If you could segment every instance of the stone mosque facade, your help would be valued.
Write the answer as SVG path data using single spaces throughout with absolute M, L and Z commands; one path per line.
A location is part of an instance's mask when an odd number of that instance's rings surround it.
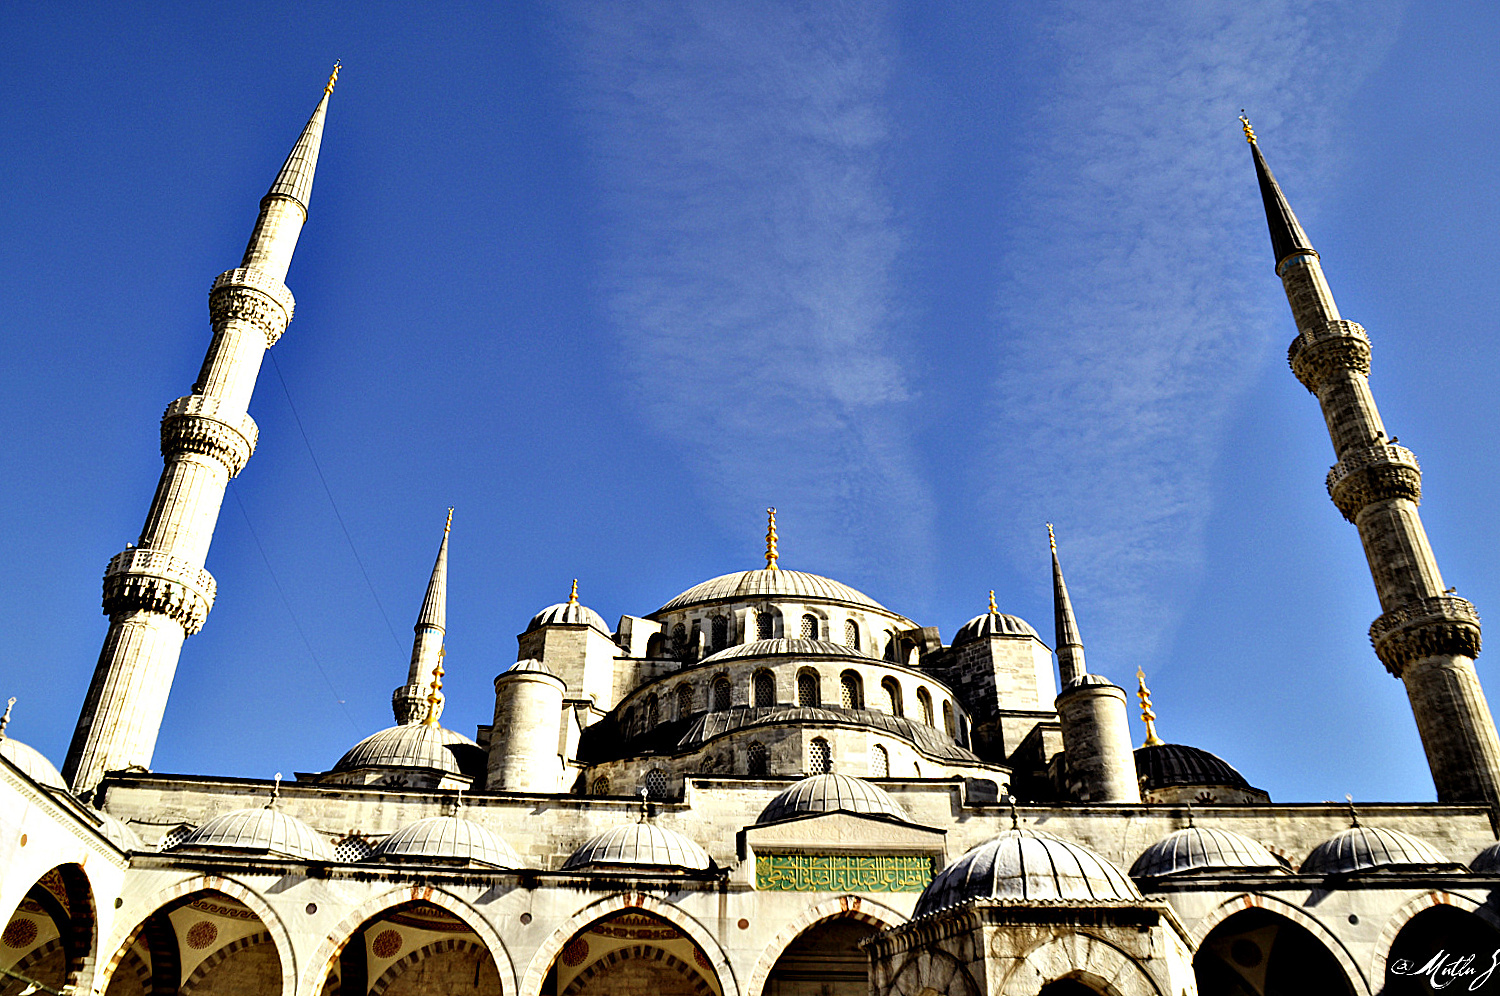
M 226 484 L 251 458 L 258 436 L 247 409 L 262 359 L 291 321 L 294 297 L 283 283 L 307 212 L 333 79 L 264 200 L 242 263 L 212 282 L 209 351 L 191 393 L 168 404 L 161 422 L 163 472 L 138 542 L 110 560 L 102 583 L 108 634 L 63 768 L 0 731 L 0 993 L 582 996 L 1038 996 L 1148 996 L 1498 992 L 1500 743 L 1473 666 L 1481 635 L 1474 607 L 1445 589 L 1418 513 L 1420 474 L 1414 454 L 1387 437 L 1369 387 L 1370 337 L 1340 314 L 1313 250 L 1245 123 L 1280 277 L 1299 331 L 1288 352 L 1293 372 L 1320 403 L 1336 453 L 1328 493 L 1359 534 L 1384 611 L 1370 630 L 1376 656 L 1407 689 L 1438 792 L 1437 804 L 1277 804 L 1216 755 L 1156 738 L 1143 676 L 1138 680 L 1148 742 L 1131 744 L 1125 690 L 1090 669 L 1054 543 L 1052 640 L 993 604 L 950 638 L 833 579 L 780 567 L 773 509 L 764 566 L 728 573 L 612 624 L 573 596 L 534 615 L 519 638 L 518 662 L 495 679 L 494 723 L 467 734 L 441 725 L 449 527 L 445 527 L 417 622 L 409 671 L 392 696 L 394 725 L 362 739 L 328 769 L 283 783 L 149 770 L 181 645 L 204 625 L 216 593 L 204 563 Z

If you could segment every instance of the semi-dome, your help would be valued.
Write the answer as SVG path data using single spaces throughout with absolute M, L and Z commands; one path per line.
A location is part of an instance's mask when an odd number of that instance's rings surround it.
M 860 660 L 876 659 L 848 645 L 813 639 L 783 639 L 779 638 L 755 641 L 726 648 L 703 659 L 702 664 L 740 659 L 772 657 L 825 657 L 852 658 Z
M 1247 780 L 1227 762 L 1206 750 L 1179 744 L 1157 744 L 1138 748 L 1134 752 L 1135 764 L 1143 789 L 1148 789 L 1182 785 L 1228 786 L 1245 790 L 1253 790 Z
M 1228 830 L 1190 826 L 1176 831 L 1147 848 L 1132 865 L 1129 873 L 1132 878 L 1154 878 L 1204 870 L 1249 869 L 1281 869 L 1282 865 L 1266 847 L 1253 839 Z
M 260 807 L 233 811 L 210 820 L 190 833 L 173 847 L 172 851 L 195 850 L 226 850 L 248 851 L 315 860 L 334 860 L 333 851 L 325 839 L 300 820 L 269 807 Z
M 1299 869 L 1302 874 L 1325 876 L 1345 875 L 1377 868 L 1395 868 L 1417 866 L 1450 865 L 1449 859 L 1427 843 L 1407 833 L 1389 828 L 1355 825 L 1335 835 L 1314 848 Z
M 0 756 L 3 756 L 34 781 L 48 787 L 66 790 L 67 786 L 57 769 L 45 756 L 27 744 L 9 737 L 0 736 Z
M 959 646 L 976 640 L 993 636 L 1020 636 L 1041 639 L 1033 627 L 1020 617 L 996 612 L 987 612 L 970 620 L 960 627 L 952 642 L 952 646 Z
M 453 774 L 476 775 L 484 770 L 485 758 L 483 750 L 473 741 L 461 734 L 438 725 L 411 723 L 387 728 L 367 737 L 352 748 L 334 765 L 333 772 L 339 772 L 370 768 L 425 768 Z
M 436 816 L 419 820 L 402 827 L 387 837 L 374 850 L 370 858 L 400 861 L 451 861 L 455 859 L 506 869 L 523 867 L 519 856 L 500 836 L 474 821 L 454 816 Z
M 815 602 L 833 602 L 890 613 L 886 608 L 863 593 L 832 579 L 805 572 L 780 569 L 757 569 L 726 574 L 698 584 L 676 596 L 655 612 L 653 617 L 701 604 L 781 597 L 795 598 Z
M 1055 900 L 1139 900 L 1143 897 L 1129 878 L 1109 861 L 1086 848 L 1039 830 L 1013 828 L 965 853 L 936 876 L 919 898 L 913 917 L 927 915 L 972 899 Z
M 1478 874 L 1493 875 L 1500 873 L 1500 841 L 1483 849 L 1471 862 L 1469 866 L 1472 871 Z
M 908 822 L 909 816 L 892 797 L 877 786 L 856 777 L 835 773 L 828 773 L 803 778 L 774 797 L 759 817 L 757 823 L 764 824 L 803 815 L 840 811 L 888 817 Z
M 574 851 L 563 865 L 564 871 L 601 866 L 621 866 L 655 868 L 671 868 L 689 871 L 704 871 L 712 866 L 711 858 L 700 845 L 678 832 L 643 822 L 621 825 L 595 836 Z
M 548 606 L 535 615 L 527 626 L 526 633 L 546 625 L 588 625 L 606 635 L 611 635 L 611 630 L 600 615 L 594 610 L 575 601 L 571 601 Z

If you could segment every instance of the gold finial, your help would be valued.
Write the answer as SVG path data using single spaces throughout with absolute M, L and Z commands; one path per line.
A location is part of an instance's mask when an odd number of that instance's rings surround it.
M 430 727 L 435 727 L 439 725 L 439 716 L 444 699 L 442 692 L 443 661 L 445 657 L 445 646 L 438 651 L 438 660 L 434 669 L 430 692 L 427 698 L 428 708 L 424 723 Z
M 1047 527 L 1049 538 L 1049 545 L 1052 553 L 1057 554 L 1057 548 L 1054 531 L 1053 524 L 1048 521 Z
M 1250 123 L 1244 113 L 1244 109 L 1242 109 L 1238 119 L 1242 122 L 1242 127 L 1248 143 L 1253 145 L 1257 144 L 1256 136 Z
M 340 62 L 336 61 L 334 65 L 328 82 L 324 90 L 325 96 L 329 95 L 333 92 L 339 73 L 341 66 Z
M 13 695 L 8 700 L 3 715 L 0 715 L 0 740 L 5 739 L 5 729 L 10 720 L 13 707 L 17 700 Z
M 448 509 L 444 532 L 445 538 L 448 536 L 451 530 L 451 526 L 454 508 L 450 506 Z
M 991 614 L 998 614 L 998 610 L 995 599 L 995 594 L 993 588 L 989 592 L 988 612 Z
M 575 577 L 572 582 L 572 586 L 567 605 L 578 605 L 578 581 Z
M 280 792 L 280 787 L 283 776 L 282 772 L 276 772 L 274 778 L 274 783 L 270 799 L 265 808 L 270 809 L 274 809 L 278 801 Z
M 778 564 L 779 555 L 777 545 L 778 538 L 776 528 L 776 507 L 768 507 L 768 530 L 766 537 L 767 546 L 765 555 L 766 559 L 767 570 L 775 571 L 779 569 Z
M 1352 794 L 1346 794 L 1347 805 L 1351 821 L 1351 827 L 1359 827 L 1360 825 Z
M 1137 695 L 1140 702 L 1142 719 L 1145 724 L 1147 735 L 1143 746 L 1156 746 L 1165 744 L 1157 735 L 1154 724 L 1156 717 L 1152 707 L 1151 693 L 1145 682 L 1144 670 L 1138 667 L 1137 675 L 1138 679 L 1138 690 Z

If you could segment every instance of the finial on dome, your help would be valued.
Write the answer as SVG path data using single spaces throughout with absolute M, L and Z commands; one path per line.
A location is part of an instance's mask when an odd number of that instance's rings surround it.
M 1351 827 L 1358 827 L 1361 825 L 1358 818 L 1352 795 L 1346 793 L 1346 800 L 1351 822 Z
M 454 509 L 451 505 L 448 509 L 444 532 L 445 537 L 450 533 Z
M 279 799 L 280 787 L 283 776 L 282 772 L 275 772 L 273 787 L 270 798 L 265 808 L 268 809 L 274 809 Z
M 1013 830 L 1019 828 L 1019 820 L 1017 804 L 1013 795 L 1010 799 L 1010 816 Z
M 8 700 L 3 715 L 0 715 L 0 740 L 5 739 L 5 730 L 10 720 L 13 707 L 17 700 L 13 695 Z
M 324 91 L 325 95 L 331 95 L 334 89 L 341 67 L 340 61 L 335 61 L 329 80 Z
M 1053 524 L 1049 522 L 1046 523 L 1049 539 L 1049 545 L 1052 553 L 1057 554 L 1057 548 L 1054 531 Z
M 778 561 L 779 557 L 777 545 L 778 538 L 776 530 L 776 507 L 768 507 L 768 531 L 766 535 L 766 569 L 772 571 L 779 570 Z
M 1190 799 L 1186 805 L 1187 828 L 1194 828 L 1194 814 L 1192 802 Z
M 1150 689 L 1146 685 L 1143 669 L 1138 667 L 1137 675 L 1138 679 L 1138 689 L 1137 696 L 1140 702 L 1141 716 L 1146 728 L 1147 735 L 1143 746 L 1157 746 L 1165 744 L 1157 735 L 1154 724 L 1156 717 L 1152 705 Z
M 649 786 L 642 785 L 638 791 L 641 802 L 641 814 L 638 822 L 643 824 L 647 821 L 649 814 Z
M 998 614 L 998 610 L 995 598 L 995 594 L 993 589 L 989 590 L 988 612 L 991 614 Z
M 460 786 L 456 791 L 455 797 L 452 803 L 452 811 L 451 815 L 455 818 L 459 817 L 464 805 L 463 794 L 463 788 Z
M 1257 141 L 1253 128 L 1245 115 L 1244 109 L 1242 109 L 1238 119 L 1242 122 L 1243 131 L 1249 144 L 1256 145 Z
M 430 691 L 427 697 L 428 708 L 424 723 L 430 727 L 437 727 L 444 697 L 441 691 L 442 685 L 441 679 L 444 672 L 442 664 L 446 651 L 443 647 L 438 654 L 438 660 L 433 672 L 433 678 Z
M 578 605 L 578 581 L 575 577 L 572 582 L 571 592 L 568 601 L 567 605 Z

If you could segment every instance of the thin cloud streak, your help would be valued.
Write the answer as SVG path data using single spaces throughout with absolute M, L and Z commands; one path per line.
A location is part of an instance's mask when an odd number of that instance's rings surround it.
M 678 445 L 710 510 L 724 522 L 742 522 L 747 511 L 769 502 L 782 507 L 803 551 L 818 550 L 819 563 L 789 562 L 824 572 L 910 583 L 930 570 L 932 499 L 918 471 L 908 411 L 914 400 L 905 374 L 908 348 L 893 329 L 893 271 L 902 240 L 880 172 L 889 139 L 881 106 L 894 44 L 883 11 L 870 4 L 630 5 L 599 3 L 566 8 L 565 43 L 576 60 L 579 100 L 606 196 L 609 238 L 600 256 L 631 396 L 651 426 Z
M 996 381 L 997 415 L 1013 472 L 991 495 L 1007 512 L 1001 546 L 1031 557 L 1037 543 L 1034 524 L 1049 517 L 1060 524 L 1070 585 L 1088 604 L 1094 639 L 1121 661 L 1156 655 L 1174 632 L 1183 598 L 1201 569 L 1205 527 L 1215 500 L 1215 465 L 1231 459 L 1226 421 L 1269 358 L 1273 335 L 1285 331 L 1284 308 L 1278 310 L 1257 189 L 1235 115 L 1246 106 L 1276 167 L 1297 178 L 1298 209 L 1309 215 L 1339 162 L 1329 134 L 1337 113 L 1390 46 L 1401 14 L 1397 3 L 1207 5 L 1178 0 L 1148 7 L 1079 3 L 1062 6 L 1050 39 L 1060 59 L 1055 94 L 1026 127 L 1037 144 L 1018 196 L 1031 206 L 1013 233 L 997 316 L 1010 337 L 1003 344 L 1002 370 L 1028 372 Z

